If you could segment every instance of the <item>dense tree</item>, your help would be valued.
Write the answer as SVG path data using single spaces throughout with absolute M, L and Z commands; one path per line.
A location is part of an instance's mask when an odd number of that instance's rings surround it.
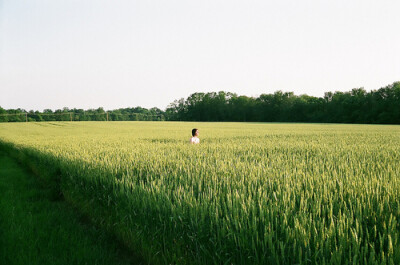
M 6 122 L 8 121 L 8 117 L 6 116 L 7 112 L 6 110 L 1 107 L 0 108 L 0 122 Z
M 146 120 L 151 121 L 164 120 L 187 121 L 249 121 L 272 122 L 315 122 L 338 123 L 365 123 L 388 124 L 400 124 L 400 81 L 384 87 L 368 92 L 363 88 L 355 88 L 347 92 L 326 92 L 323 97 L 316 97 L 305 95 L 296 96 L 293 92 L 276 91 L 272 94 L 262 94 L 258 97 L 250 97 L 224 91 L 204 93 L 193 93 L 186 99 L 182 98 L 169 104 L 165 112 L 158 108 L 147 109 L 142 107 L 124 108 L 108 111 L 101 108 L 85 110 L 64 108 L 53 111 L 47 108 L 43 112 L 33 111 L 28 112 L 22 109 L 12 109 L 6 110 L 0 107 L 0 121 L 5 122 L 32 121 L 120 121 L 127 121 Z
M 26 120 L 31 121 L 103 121 L 107 121 L 107 117 L 109 121 L 116 121 L 153 120 L 165 120 L 165 113 L 158 108 L 145 109 L 140 107 L 132 108 L 125 108 L 109 111 L 105 111 L 102 107 L 95 109 L 84 110 L 82 109 L 70 109 L 66 107 L 62 109 L 58 109 L 53 112 L 51 109 L 46 109 L 42 112 L 32 110 L 28 112 L 21 109 L 12 109 L 6 110 L 0 107 L 0 122 L 25 122 Z
M 305 95 L 296 96 L 293 92 L 289 92 L 277 91 L 272 94 L 262 94 L 258 97 L 239 96 L 235 94 L 223 91 L 206 93 L 195 93 L 191 95 L 186 99 L 177 100 L 170 104 L 166 111 L 167 120 L 205 121 L 251 121 L 274 122 L 312 122 L 345 123 L 367 123 L 400 124 L 400 83 L 399 81 L 375 91 L 368 92 L 363 88 L 355 88 L 347 92 L 326 92 L 322 98 Z

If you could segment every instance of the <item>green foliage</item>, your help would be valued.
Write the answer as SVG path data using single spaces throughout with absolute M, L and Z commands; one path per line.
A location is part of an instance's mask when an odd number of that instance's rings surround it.
M 28 121 L 95 121 L 118 121 L 158 121 L 165 120 L 165 116 L 163 111 L 157 108 L 146 109 L 141 107 L 120 109 L 110 111 L 106 111 L 102 108 L 85 110 L 81 109 L 68 109 L 67 107 L 53 111 L 49 109 L 46 109 L 42 112 L 32 110 L 28 112 L 20 109 L 14 110 L 5 110 L 0 108 L 0 122 L 25 122 L 27 117 Z
M 348 92 L 326 92 L 324 97 L 316 97 L 305 95 L 296 96 L 293 92 L 287 92 L 277 91 L 273 94 L 263 94 L 256 98 L 243 96 L 228 92 L 193 93 L 186 100 L 182 98 L 171 103 L 167 108 L 165 112 L 157 108 L 146 109 L 141 107 L 131 108 L 123 108 L 106 112 L 103 108 L 85 110 L 81 109 L 71 109 L 56 110 L 53 114 L 52 110 L 46 110 L 42 113 L 30 111 L 28 115 L 29 121 L 157 121 L 169 120 L 174 121 L 213 121 L 274 122 L 311 122 L 334 123 L 383 124 L 400 124 L 400 81 L 377 90 L 367 92 L 362 88 L 355 88 Z M 2 116 L 0 108 L 0 122 L 11 121 L 25 121 L 25 110 L 6 110 L 8 114 L 19 113 L 24 115 Z
M 75 211 L 63 201 L 55 199 L 52 188 L 39 182 L 35 176 L 29 174 L 12 159 L 6 156 L 4 152 L 0 150 L 0 263 L 10 265 L 36 264 L 41 265 L 104 264 L 141 264 L 139 260 L 134 260 L 121 250 L 119 245 L 103 231 L 81 221 L 82 217 L 76 215 Z
M 396 82 L 391 85 L 389 85 L 376 91 L 367 92 L 362 88 L 356 88 L 349 92 L 327 92 L 322 98 L 305 95 L 296 96 L 291 92 L 286 92 L 278 91 L 273 94 L 263 94 L 256 98 L 251 97 L 241 96 L 227 92 L 194 93 L 186 99 L 181 99 L 170 104 L 165 112 L 169 120 L 192 121 L 250 121 L 273 122 L 313 122 L 336 123 L 366 123 L 389 124 L 400 124 L 400 82 Z
M 20 150 L 32 163 L 57 172 L 59 186 L 66 200 L 131 248 L 139 251 L 151 264 L 400 264 L 400 258 L 400 169 L 397 165 L 400 160 L 400 128 L 396 126 L 293 124 L 185 123 L 118 123 L 64 123 L 0 124 L 0 140 L 14 144 L 13 150 Z M 201 145 L 188 145 L 192 127 L 200 128 Z M 291 100 L 292 95 L 282 95 L 287 100 Z

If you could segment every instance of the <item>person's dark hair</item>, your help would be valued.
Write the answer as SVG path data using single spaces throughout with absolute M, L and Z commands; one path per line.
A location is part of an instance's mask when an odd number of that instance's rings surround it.
M 193 129 L 192 130 L 192 136 L 195 136 L 196 132 L 196 131 L 199 129 L 195 128 Z

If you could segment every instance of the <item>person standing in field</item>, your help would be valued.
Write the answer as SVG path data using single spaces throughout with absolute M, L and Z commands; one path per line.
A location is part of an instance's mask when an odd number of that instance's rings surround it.
M 199 130 L 195 128 L 193 129 L 192 130 L 192 137 L 190 139 L 190 144 L 198 144 L 200 143 L 200 139 L 198 138 L 199 134 Z

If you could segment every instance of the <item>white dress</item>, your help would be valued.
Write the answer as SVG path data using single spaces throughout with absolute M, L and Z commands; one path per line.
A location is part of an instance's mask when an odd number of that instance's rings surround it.
M 190 144 L 199 144 L 200 143 L 200 139 L 197 137 L 193 137 L 191 138 L 190 139 Z

